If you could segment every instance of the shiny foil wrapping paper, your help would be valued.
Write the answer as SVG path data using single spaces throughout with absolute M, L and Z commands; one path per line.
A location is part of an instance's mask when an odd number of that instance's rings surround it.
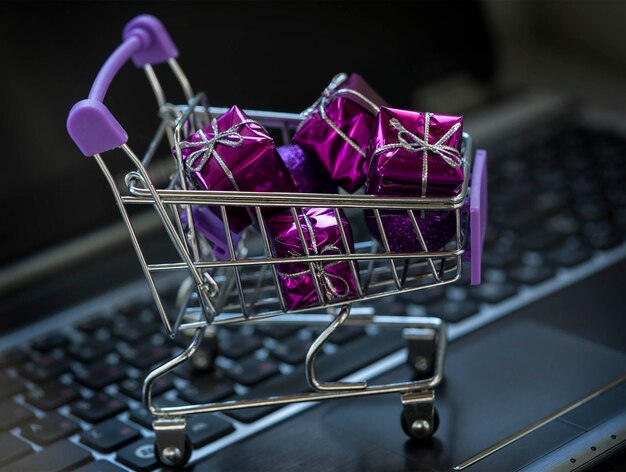
M 235 106 L 214 121 L 218 131 L 217 137 L 212 123 L 200 132 L 196 132 L 181 144 L 183 161 L 188 175 L 195 188 L 205 190 L 269 192 L 295 192 L 295 185 L 285 165 L 276 150 L 274 141 L 260 124 L 250 121 L 242 110 Z M 237 234 L 253 222 L 253 213 L 246 208 L 228 207 L 227 211 L 230 229 Z M 218 208 L 212 208 L 217 215 L 222 216 Z M 270 214 L 273 210 L 266 208 L 263 213 Z
M 313 262 L 313 274 L 309 264 L 299 263 L 284 263 L 278 265 L 280 289 L 286 302 L 288 310 L 294 310 L 320 304 L 313 277 L 317 277 L 322 293 L 328 302 L 357 298 L 358 293 L 357 282 L 353 276 L 349 262 L 344 261 Z M 298 210 L 298 220 L 310 255 L 334 255 L 346 253 L 338 225 L 342 223 L 350 249 L 354 251 L 352 232 L 348 221 L 342 211 L 340 223 L 336 219 L 334 211 L 329 208 L 307 208 Z M 275 257 L 297 257 L 305 255 L 301 242 L 298 229 L 290 212 L 285 211 L 268 217 L 267 225 L 273 240 Z
M 279 154 L 283 160 L 295 183 L 297 191 L 301 193 L 338 193 L 337 185 L 333 183 L 330 177 L 318 160 L 307 153 L 298 145 L 293 144 L 291 145 L 284 145 L 277 148 Z
M 429 114 L 428 130 L 426 134 L 426 114 L 382 107 L 378 115 L 374 140 L 370 149 L 371 161 L 367 176 L 366 193 L 374 195 L 432 197 L 449 198 L 460 192 L 464 179 L 462 160 L 450 160 L 451 153 L 440 146 L 448 146 L 460 153 L 462 138 L 462 117 L 436 114 Z M 428 251 L 439 251 L 454 237 L 456 229 L 456 217 L 454 211 L 413 211 Z M 407 211 L 386 210 L 379 213 L 391 251 L 403 253 L 424 251 Z M 365 211 L 367 225 L 373 237 L 382 243 L 379 229 L 372 211 Z M 427 169 L 424 173 L 424 151 L 425 147 L 427 151 Z M 443 149 L 449 163 L 437 151 L 438 147 Z M 381 147 L 389 147 L 382 152 L 373 152 Z M 458 123 L 457 129 L 442 140 Z M 391 120 L 396 120 L 401 126 L 393 125 Z M 398 128 L 406 130 L 401 136 Z M 429 149 L 426 142 L 432 145 Z
M 376 110 L 353 94 L 335 94 L 331 91 L 324 108 L 328 119 L 351 140 L 362 151 L 362 155 L 331 127 L 323 118 L 318 107 L 303 123 L 294 135 L 293 141 L 318 159 L 330 177 L 348 192 L 353 192 L 359 189 L 365 181 L 368 163 L 367 158 L 367 147 L 372 134 L 372 128 L 375 122 Z M 342 89 L 350 89 L 362 94 L 379 107 L 385 105 L 384 100 L 357 74 L 351 74 L 345 81 L 336 86 L 335 92 Z
M 392 120 L 396 120 L 409 132 L 424 140 L 425 131 L 426 113 L 401 110 L 381 107 L 377 119 L 373 144 L 370 150 L 371 159 L 367 177 L 366 193 L 378 195 L 412 195 L 421 196 L 424 166 L 424 151 L 419 150 L 424 147 L 406 137 L 407 148 L 399 146 L 377 154 L 376 149 L 392 144 L 398 144 L 401 140 L 398 129 L 392 125 Z M 439 153 L 431 150 L 427 154 L 426 197 L 453 197 L 460 192 L 464 179 L 463 166 L 453 167 L 445 161 Z M 463 117 L 437 114 L 430 114 L 427 142 L 434 146 L 456 125 L 460 124 L 457 130 L 440 144 L 456 149 L 460 154 Z

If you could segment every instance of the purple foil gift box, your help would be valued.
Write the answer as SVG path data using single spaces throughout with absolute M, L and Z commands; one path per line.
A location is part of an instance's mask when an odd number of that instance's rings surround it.
M 378 116 L 366 186 L 366 193 L 378 195 L 449 198 L 459 194 L 464 180 L 463 161 L 461 153 L 463 117 L 399 110 L 382 107 Z M 426 249 L 430 251 L 440 250 L 454 236 L 456 228 L 456 217 L 453 211 L 412 212 L 423 236 Z M 419 240 L 412 221 L 406 211 L 381 211 L 381 219 L 392 252 L 414 252 L 424 250 Z M 373 236 L 380 241 L 380 232 L 374 216 L 371 212 L 366 212 L 366 222 Z
M 420 252 L 424 249 L 419 240 L 418 234 L 415 229 L 412 220 L 406 211 L 398 210 L 382 210 L 380 214 L 382 224 L 391 253 L 403 253 Z M 423 215 L 421 211 L 414 211 L 413 213 L 423 238 L 425 247 L 429 251 L 440 251 L 454 235 L 456 230 L 456 217 L 453 211 L 436 212 L 432 211 L 425 211 Z M 372 236 L 382 244 L 381 234 L 375 216 L 371 210 L 365 210 L 366 224 Z
M 313 277 L 317 278 L 322 294 L 326 301 L 331 302 L 356 298 L 358 294 L 358 282 L 353 275 L 350 263 L 345 261 L 331 261 L 329 262 L 313 262 L 312 266 L 304 263 L 286 263 L 278 265 L 280 285 L 288 310 L 294 310 L 320 304 Z M 306 208 L 298 210 L 298 223 L 303 234 L 310 255 L 337 255 L 346 253 L 338 224 L 342 224 L 350 250 L 353 253 L 353 241 L 351 228 L 345 215 L 341 212 L 341 222 L 338 221 L 332 208 Z M 285 211 L 272 215 L 267 221 L 268 229 L 273 238 L 275 257 L 302 257 L 306 255 L 302 245 L 298 228 L 291 213 Z
M 337 193 L 337 186 L 332 180 L 319 161 L 307 153 L 299 145 L 293 144 L 291 145 L 284 145 L 277 148 L 279 154 L 283 160 L 291 175 L 295 183 L 298 192 L 303 193 Z
M 293 141 L 309 153 L 317 157 L 331 178 L 348 192 L 353 192 L 360 188 L 365 181 L 368 166 L 367 149 L 378 109 L 386 103 L 358 74 L 338 74 L 314 104 L 303 112 L 304 120 L 293 137 Z
M 295 185 L 286 167 L 276 150 L 274 141 L 260 124 L 248 118 L 242 110 L 235 106 L 213 121 L 209 125 L 190 136 L 187 140 L 180 143 L 185 169 L 195 187 L 202 190 L 272 192 L 295 192 Z M 249 209 L 229 207 L 227 212 L 231 230 L 236 233 L 240 232 L 254 221 L 253 213 Z M 213 209 L 217 215 L 221 216 L 219 209 Z

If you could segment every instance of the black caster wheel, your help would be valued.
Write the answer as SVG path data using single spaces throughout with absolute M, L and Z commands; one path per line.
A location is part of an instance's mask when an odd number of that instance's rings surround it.
M 167 469 L 176 469 L 184 467 L 190 459 L 193 448 L 190 438 L 186 434 L 185 439 L 185 450 L 181 453 L 177 449 L 171 448 L 165 448 L 162 455 L 161 455 L 155 442 L 154 454 L 160 466 Z
M 440 419 L 438 411 L 435 407 L 433 418 L 433 425 L 432 429 L 429 433 L 425 434 L 420 434 L 413 432 L 409 426 L 405 411 L 402 411 L 400 421 L 401 419 L 401 425 L 403 430 L 408 437 L 412 439 L 421 440 L 427 439 L 433 436 L 436 432 L 439 426 Z

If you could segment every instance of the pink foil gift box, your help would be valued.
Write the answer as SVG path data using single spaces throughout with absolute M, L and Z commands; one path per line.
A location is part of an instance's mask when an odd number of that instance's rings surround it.
M 281 192 L 295 192 L 295 183 L 277 152 L 274 141 L 260 124 L 248 118 L 242 110 L 234 105 L 229 111 L 212 121 L 209 125 L 190 136 L 187 140 L 180 143 L 182 157 L 186 171 L 195 188 L 205 190 L 228 191 Z M 255 220 L 253 212 L 248 209 L 229 207 L 227 211 L 231 231 L 239 233 Z M 219 209 L 215 208 L 214 212 L 221 217 Z M 268 208 L 264 212 L 272 212 Z
M 294 310 L 320 304 L 314 278 L 316 278 L 325 301 L 330 303 L 356 298 L 358 294 L 358 283 L 353 274 L 350 263 L 346 261 L 327 261 L 323 262 L 303 263 L 298 262 L 278 264 L 279 284 L 288 310 Z M 343 226 L 350 251 L 354 252 L 352 232 L 348 221 L 342 211 L 339 223 L 332 208 L 306 208 L 297 210 L 298 222 L 310 256 L 321 255 L 335 256 L 346 253 L 338 224 Z M 302 245 L 299 230 L 290 212 L 284 211 L 268 218 L 267 225 L 273 240 L 275 257 L 303 257 L 307 255 Z
M 370 150 L 371 160 L 367 178 L 366 193 L 377 195 L 451 198 L 459 193 L 464 181 L 463 161 L 461 151 L 463 117 L 400 110 L 383 107 L 379 113 L 376 126 L 376 133 Z M 413 212 L 424 241 L 425 249 L 420 242 L 412 221 L 406 210 L 381 211 L 381 219 L 391 252 L 418 252 L 423 250 L 434 251 L 441 250 L 454 235 L 456 228 L 456 217 L 453 211 L 437 211 Z M 375 239 L 381 241 L 381 235 L 375 218 L 371 211 L 365 213 L 367 225 Z
M 365 181 L 368 166 L 367 149 L 378 109 L 386 103 L 358 74 L 338 74 L 314 104 L 303 112 L 304 120 L 293 137 L 293 141 L 310 154 L 316 156 L 332 179 L 339 185 L 349 192 L 353 192 L 360 188 Z
M 367 179 L 366 193 L 378 195 L 413 195 L 425 197 L 453 197 L 460 192 L 464 179 L 463 161 L 461 151 L 463 117 L 407 111 L 382 107 L 378 115 Z

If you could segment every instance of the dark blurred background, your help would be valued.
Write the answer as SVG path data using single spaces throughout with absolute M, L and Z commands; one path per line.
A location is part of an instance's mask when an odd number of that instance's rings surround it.
M 486 1 L 482 2 L 175 2 L 3 3 L 0 13 L 0 92 L 3 114 L 0 136 L 5 146 L 1 159 L 5 174 L 0 191 L 4 221 L 0 228 L 0 271 L 65 239 L 72 238 L 120 217 L 96 165 L 80 154 L 67 135 L 64 122 L 73 103 L 86 97 L 98 69 L 118 43 L 125 23 L 138 13 L 151 13 L 161 18 L 180 50 L 179 60 L 195 90 L 205 90 L 213 105 L 297 112 L 308 106 L 337 71 L 359 71 L 393 106 L 469 115 L 514 92 L 528 87 L 553 90 L 611 110 L 621 117 L 625 114 L 626 39 L 624 31 L 626 1 L 560 1 L 540 2 Z M 156 105 L 143 73 L 128 64 L 113 83 L 105 102 L 130 134 L 130 146 L 142 152 L 157 124 Z M 171 101 L 181 101 L 181 94 L 169 86 Z M 472 131 L 472 120 L 466 120 L 468 130 Z

